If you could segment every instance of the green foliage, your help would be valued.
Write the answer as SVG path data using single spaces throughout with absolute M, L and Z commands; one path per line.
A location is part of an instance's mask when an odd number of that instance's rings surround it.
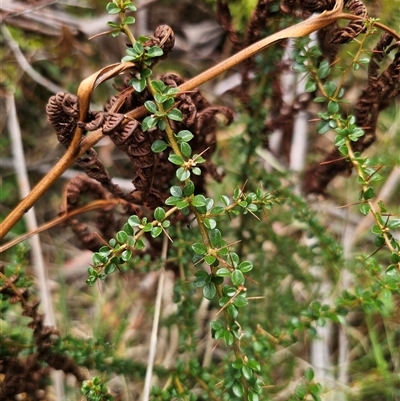
M 351 312 L 362 313 L 367 323 L 373 349 L 366 357 L 394 389 L 398 384 L 385 359 L 383 347 L 372 324 L 372 317 L 385 318 L 393 308 L 400 293 L 400 243 L 395 234 L 400 227 L 400 219 L 381 201 L 376 203 L 379 184 L 384 177 L 372 156 L 364 156 L 354 148 L 366 135 L 348 105 L 345 77 L 354 71 L 362 70 L 370 60 L 364 48 L 365 39 L 358 43 L 359 49 L 346 60 L 348 65 L 340 68 L 321 58 L 322 52 L 306 38 L 298 39 L 291 56 L 294 71 L 308 75 L 305 91 L 312 94 L 314 102 L 319 108 L 316 132 L 321 135 L 334 133 L 334 144 L 340 153 L 354 168 L 358 188 L 353 200 L 362 216 L 372 215 L 374 222 L 371 228 L 373 240 L 368 249 L 368 257 L 362 254 L 353 261 L 346 260 L 338 236 L 329 232 L 323 219 L 294 188 L 291 174 L 267 174 L 260 164 L 255 150 L 261 145 L 266 116 L 264 108 L 266 94 L 270 95 L 271 81 L 265 72 L 275 68 L 273 59 L 259 60 L 261 72 L 255 79 L 257 91 L 239 118 L 245 133 L 230 142 L 230 157 L 236 162 L 225 161 L 229 176 L 224 184 L 214 187 L 211 195 L 201 192 L 196 181 L 207 158 L 193 152 L 195 134 L 186 129 L 174 132 L 174 124 L 184 119 L 175 99 L 179 91 L 152 77 L 155 59 L 164 54 L 159 46 L 147 46 L 148 37 L 134 38 L 128 29 L 136 20 L 125 13 L 137 11 L 130 1 L 115 0 L 106 5 L 107 14 L 119 14 L 121 24 L 109 23 L 112 37 L 124 33 L 131 42 L 122 61 L 135 63 L 135 72 L 129 83 L 136 92 L 150 91 L 153 99 L 143 102 L 148 114 L 141 122 L 142 132 L 148 133 L 156 127 L 165 133 L 165 138 L 153 141 L 151 148 L 154 153 L 168 152 L 168 159 L 175 169 L 175 178 L 169 189 L 170 196 L 147 217 L 132 215 L 123 223 L 121 229 L 93 255 L 86 282 L 90 286 L 104 282 L 114 283 L 119 273 L 130 271 L 151 272 L 168 262 L 179 270 L 174 285 L 174 309 L 160 324 L 172 333 L 175 327 L 178 356 L 168 367 L 156 363 L 153 372 L 159 381 L 151 390 L 153 400 L 197 400 L 200 388 L 203 400 L 255 401 L 270 400 L 295 380 L 295 354 L 290 355 L 282 361 L 274 362 L 279 352 L 297 344 L 307 344 L 318 336 L 318 328 L 333 324 L 341 331 L 346 325 L 346 316 Z M 101 375 L 82 382 L 81 391 L 88 401 L 114 400 L 106 384 L 110 376 L 122 374 L 135 383 L 143 382 L 147 364 L 123 354 L 126 346 L 120 335 L 115 342 L 100 337 L 83 340 L 67 334 L 54 344 L 54 350 L 70 357 L 80 366 L 95 370 Z M 290 401 L 322 400 L 325 390 L 312 368 L 306 368 L 288 396 Z M 12 284 L 18 289 L 32 287 L 32 279 L 23 273 L 23 252 L 17 247 L 3 273 L 6 278 L 19 276 Z M 316 265 L 332 284 L 338 285 L 342 271 L 348 268 L 357 279 L 354 286 L 334 292 L 332 297 L 324 299 L 318 287 L 326 280 L 314 272 Z M 218 362 L 201 363 L 197 344 L 201 342 L 204 330 L 211 333 L 213 347 L 218 349 Z M 166 261 L 152 259 L 146 252 L 148 243 L 158 244 L 164 235 L 170 242 Z M 2 336 L 2 341 L 18 344 L 16 356 L 33 343 L 19 329 Z M 12 309 L 10 288 L 0 293 L 1 311 L 6 314 Z M 198 313 L 205 301 L 214 312 L 199 322 Z M 279 226 L 294 227 L 295 234 L 279 234 Z M 190 226 L 180 224 L 181 216 L 192 216 Z M 373 22 L 369 23 L 365 38 L 373 34 Z M 393 348 L 393 337 L 383 342 Z M 0 276 L 0 288 L 9 282 Z M 300 293 L 295 292 L 295 286 L 301 287 Z
M 99 377 L 95 376 L 91 380 L 87 380 L 83 382 L 81 390 L 84 395 L 88 401 L 111 401 L 115 398 L 108 393 L 107 387 L 104 383 Z

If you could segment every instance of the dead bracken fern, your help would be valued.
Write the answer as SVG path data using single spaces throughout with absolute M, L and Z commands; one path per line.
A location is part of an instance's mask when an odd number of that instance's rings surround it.
M 87 378 L 85 374 L 72 358 L 64 354 L 61 354 L 54 350 L 54 344 L 60 336 L 56 329 L 44 325 L 44 315 L 38 312 L 39 301 L 30 297 L 30 288 L 19 285 L 19 276 L 15 274 L 8 278 L 3 275 L 3 266 L 0 266 L 0 279 L 2 283 L 0 291 L 3 301 L 7 300 L 11 304 L 21 303 L 22 315 L 31 319 L 27 326 L 33 331 L 32 335 L 35 347 L 35 351 L 26 356 L 20 355 L 19 345 L 11 343 L 7 347 L 7 356 L 0 358 L 0 372 L 2 379 L 0 386 L 0 400 L 14 399 L 18 394 L 25 399 L 34 400 L 46 399 L 45 387 L 52 369 L 61 370 L 65 373 L 74 375 L 80 383 Z

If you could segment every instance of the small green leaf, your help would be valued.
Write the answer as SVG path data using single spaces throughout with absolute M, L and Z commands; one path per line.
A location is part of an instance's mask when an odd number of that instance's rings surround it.
M 160 221 L 164 220 L 166 214 L 163 208 L 159 207 L 157 207 L 154 212 L 154 217 L 157 221 L 162 222 Z
M 175 197 L 182 197 L 182 189 L 178 186 L 172 186 L 170 189 L 170 194 Z
M 194 183 L 192 181 L 188 180 L 185 185 L 185 186 L 183 190 L 184 195 L 188 197 L 192 195 L 194 193 L 195 187 Z
M 335 114 L 339 111 L 340 107 L 338 103 L 333 101 L 329 101 L 328 104 L 327 109 L 330 114 Z
M 144 249 L 145 248 L 145 244 L 143 240 L 140 238 L 138 238 L 135 244 L 135 248 L 138 250 Z
M 215 248 L 219 248 L 223 245 L 222 242 L 222 237 L 221 232 L 217 229 L 215 229 L 210 232 L 210 241 L 213 247 Z
M 119 30 L 116 32 L 112 32 L 115 33 L 119 34 L 121 33 L 119 29 L 120 29 L 120 26 L 117 24 L 111 21 L 107 22 L 107 25 L 113 28 L 117 28 Z
M 154 127 L 157 125 L 158 118 L 152 116 L 148 116 L 144 118 L 142 122 L 142 131 L 145 132 Z
M 133 230 L 132 226 L 127 223 L 125 223 L 123 227 L 123 231 L 124 231 L 130 236 L 134 234 L 134 230 Z
M 188 179 L 190 176 L 190 172 L 182 167 L 180 167 L 176 172 L 176 176 L 180 181 L 184 181 Z
M 360 212 L 364 215 L 367 215 L 368 214 L 370 210 L 370 206 L 367 204 L 361 204 L 359 207 Z
M 214 320 L 216 321 L 212 321 L 211 320 L 210 325 L 213 330 L 219 330 L 224 328 L 224 327 L 221 321 L 219 320 Z
M 400 259 L 400 254 L 398 253 L 393 252 L 391 255 L 391 263 L 395 264 L 399 263 Z
M 195 207 L 199 207 L 206 206 L 206 198 L 202 195 L 195 195 L 191 203 Z
M 318 103 L 322 103 L 327 101 L 328 100 L 324 97 L 321 96 L 319 97 L 314 98 L 313 102 Z
M 178 141 L 185 142 L 189 142 L 194 136 L 190 131 L 186 130 L 183 130 L 179 132 L 178 133 L 176 136 L 178 140 Z
M 146 87 L 146 81 L 144 78 L 138 79 L 133 78 L 130 82 L 131 86 L 133 87 L 135 91 L 141 93 Z
M 329 121 L 321 121 L 317 126 L 317 131 L 320 135 L 324 134 L 329 131 L 331 127 L 330 126 Z
M 248 394 L 248 401 L 259 401 L 259 395 L 255 392 L 251 390 L 250 390 Z
M 106 9 L 107 13 L 112 15 L 114 14 L 118 14 L 122 10 L 114 3 L 111 2 L 106 5 Z
M 236 358 L 238 359 L 234 359 L 236 360 L 231 364 L 234 369 L 240 370 L 243 366 L 243 360 L 240 358 Z
M 223 333 L 223 337 L 227 346 L 231 346 L 232 345 L 234 341 L 234 337 L 232 333 L 228 330 L 224 330 Z
M 253 268 L 253 264 L 251 262 L 247 261 L 244 261 L 239 264 L 238 268 L 242 273 L 246 273 L 252 270 Z
M 216 275 L 222 277 L 229 277 L 231 273 L 229 269 L 225 268 L 221 268 L 217 270 Z
M 210 278 L 208 274 L 204 271 L 199 271 L 195 273 L 195 277 L 196 276 L 193 282 L 193 285 L 197 288 L 201 288 L 205 286 L 206 284 L 206 283 L 210 282 Z
M 130 25 L 135 23 L 135 18 L 133 16 L 129 16 L 127 17 L 126 17 L 124 21 L 123 20 L 122 25 Z
M 371 231 L 372 233 L 377 235 L 381 235 L 382 231 L 378 225 L 376 224 L 374 224 L 371 229 Z
M 227 196 L 223 195 L 221 197 L 222 202 L 226 205 L 224 206 L 229 206 L 230 204 L 230 200 Z
M 130 2 L 131 3 L 127 5 L 126 8 L 128 10 L 132 12 L 136 12 L 137 10 L 136 6 Z
M 220 206 L 218 206 L 214 207 L 211 211 L 211 214 L 214 215 L 221 215 L 225 213 L 225 208 Z
M 143 79 L 147 78 L 152 75 L 152 70 L 150 69 L 144 68 L 140 73 L 140 78 Z
M 236 286 L 238 286 L 243 285 L 245 280 L 244 277 L 243 273 L 239 270 L 236 269 L 232 272 L 231 277 L 232 283 Z
M 232 387 L 232 391 L 235 395 L 236 396 L 242 398 L 244 394 L 244 389 L 243 385 L 239 380 L 235 380 L 235 381 Z
M 139 42 L 138 41 L 134 43 L 132 47 L 133 52 L 134 52 L 139 55 L 143 54 L 144 50 L 144 49 L 143 45 Z M 127 52 L 130 50 L 128 47 Z
M 166 124 L 163 119 L 159 119 L 157 123 L 157 126 L 160 131 L 165 131 L 166 128 Z
M 191 246 L 193 250 L 193 251 L 198 254 L 205 255 L 203 254 L 207 253 L 207 249 L 205 245 L 201 243 L 195 243 Z
M 238 309 L 232 304 L 231 304 L 227 306 L 226 309 L 229 315 L 234 319 L 237 317 L 238 313 Z
M 322 61 L 317 72 L 318 77 L 321 79 L 322 79 L 326 78 L 329 74 L 330 71 L 329 62 L 325 60 L 323 61 Z
M 162 232 L 162 228 L 158 226 L 154 227 L 153 227 L 151 231 L 151 236 L 154 238 L 158 237 Z
M 175 108 L 174 108 L 167 113 L 167 117 L 172 120 L 177 121 L 182 121 L 183 117 L 182 112 L 179 110 Z
M 150 232 L 152 230 L 153 226 L 151 223 L 148 223 L 144 225 L 143 230 L 145 232 Z
M 253 376 L 253 372 L 251 368 L 250 368 L 246 365 L 244 365 L 241 370 L 242 370 L 242 373 L 246 380 L 249 381 Z
M 178 205 L 176 204 L 182 200 L 182 198 L 180 197 L 170 196 L 172 197 L 167 198 L 165 202 L 165 204 L 169 206 L 173 206 Z
M 390 265 L 386 270 L 385 274 L 386 273 L 389 276 L 397 276 L 399 273 L 399 271 L 396 265 Z
M 388 224 L 388 228 L 394 230 L 400 228 L 400 219 L 391 219 Z
M 261 367 L 259 363 L 255 360 L 249 360 L 247 364 L 247 366 L 249 366 L 252 370 L 257 372 L 261 370 Z
M 190 158 L 192 151 L 192 150 L 189 144 L 185 142 L 182 142 L 180 145 L 180 149 L 182 153 L 185 157 Z
M 122 260 L 126 262 L 127 261 L 131 259 L 132 255 L 132 251 L 130 250 L 125 250 L 121 255 Z
M 307 381 L 312 381 L 314 378 L 314 372 L 312 368 L 307 368 L 304 373 L 304 376 Z
M 149 112 L 154 114 L 155 113 L 158 111 L 156 104 L 152 101 L 146 101 L 144 104 L 145 107 Z
M 108 257 L 111 252 L 111 250 L 108 246 L 104 246 L 100 248 L 98 253 L 99 253 L 103 256 Z
M 152 144 L 151 148 L 154 153 L 159 153 L 165 150 L 168 146 L 168 144 L 162 140 L 157 140 Z M 161 119 L 160 121 L 162 121 Z
M 385 245 L 385 240 L 383 236 L 377 236 L 375 239 L 375 244 L 377 247 L 381 247 Z
M 208 265 L 212 265 L 216 260 L 216 257 L 211 255 L 206 255 L 205 257 L 204 255 L 204 260 Z
M 158 93 L 157 92 L 154 96 L 154 100 L 155 99 L 157 103 L 161 104 L 165 102 L 168 98 L 167 95 L 162 94 Z
M 164 54 L 162 49 L 161 48 L 157 46 L 153 46 L 146 51 L 146 55 L 151 58 L 158 57 L 162 56 Z
M 216 340 L 220 340 L 224 338 L 225 332 L 225 330 L 224 329 L 220 329 L 215 332 L 214 337 Z
M 367 188 L 363 193 L 363 198 L 367 200 L 373 198 L 374 196 L 374 189 L 371 187 Z
M 201 169 L 198 167 L 193 167 L 192 170 L 193 174 L 197 175 L 198 176 L 202 175 L 201 174 Z
M 152 80 L 151 83 L 152 87 L 159 93 L 163 93 L 167 87 L 161 80 Z
M 117 268 L 116 264 L 112 263 L 108 264 L 105 268 L 104 271 L 106 275 L 112 274 Z
M 169 110 L 171 108 L 175 105 L 175 100 L 172 98 L 168 98 L 163 104 L 163 106 L 165 110 Z
M 208 282 L 203 288 L 203 295 L 206 299 L 210 300 L 214 298 L 216 294 L 216 287 L 214 283 L 210 282 Z
M 183 214 L 185 207 L 186 209 L 189 205 L 189 202 L 186 200 L 181 200 L 176 203 L 176 207 L 179 208 L 177 209 L 182 211 Z
M 168 158 L 168 160 L 172 163 L 176 165 L 182 165 L 184 162 L 183 158 L 181 156 L 174 154 L 170 154 Z
M 92 261 L 94 265 L 96 265 L 103 264 L 107 262 L 107 257 L 98 253 L 94 253 L 92 256 Z
M 328 96 L 332 97 L 334 94 L 337 88 L 336 84 L 332 81 L 327 81 L 323 86 Z
M 207 229 L 211 230 L 215 228 L 216 228 L 216 221 L 213 219 L 205 218 L 203 221 L 204 224 Z
M 241 294 L 234 298 L 233 303 L 237 308 L 239 308 L 248 305 L 248 300 L 245 295 Z
M 119 231 L 118 233 L 117 231 L 116 237 L 117 241 L 121 244 L 125 244 L 128 239 L 128 236 L 126 232 L 124 231 Z
M 308 92 L 312 92 L 316 91 L 317 87 L 317 84 L 316 83 L 312 81 L 308 81 L 305 86 L 305 91 Z

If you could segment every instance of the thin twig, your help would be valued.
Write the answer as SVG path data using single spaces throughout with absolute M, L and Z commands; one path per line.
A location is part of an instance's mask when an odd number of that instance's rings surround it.
M 160 270 L 160 274 L 158 283 L 157 294 L 155 304 L 154 318 L 153 323 L 150 341 L 150 345 L 147 366 L 146 373 L 143 396 L 143 401 L 148 401 L 149 399 L 151 387 L 153 369 L 157 344 L 157 338 L 160 315 L 165 278 L 165 266 L 163 265 Z M 162 251 L 161 257 L 165 261 L 167 257 L 168 241 L 167 237 L 164 235 Z

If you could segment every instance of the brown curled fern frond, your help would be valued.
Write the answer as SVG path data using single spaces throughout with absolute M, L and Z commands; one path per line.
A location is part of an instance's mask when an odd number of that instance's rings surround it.
M 325 10 L 332 10 L 335 5 L 336 1 L 334 0 L 300 0 L 300 5 L 303 9 L 313 13 L 314 12 L 321 12 Z
M 64 92 L 60 92 L 55 95 L 51 96 L 46 107 L 46 112 L 48 121 L 56 133 L 59 141 L 63 146 L 68 147 L 72 140 L 76 128 L 79 115 L 79 102 L 76 96 Z
M 156 28 L 154 32 L 154 36 L 144 43 L 144 46 L 150 46 L 148 47 L 159 46 L 163 50 L 163 54 L 160 56 L 152 59 L 152 63 L 150 67 L 152 67 L 161 60 L 166 59 L 173 48 L 175 43 L 175 36 L 174 32 L 170 26 L 166 25 L 161 25 Z
M 232 15 L 231 14 L 227 2 L 222 0 L 217 0 L 217 21 L 225 31 L 228 35 L 229 40 L 231 43 L 234 51 L 236 52 L 242 49 L 243 45 L 236 30 L 233 25 Z
M 310 17 L 311 13 L 312 12 L 308 10 L 304 7 L 303 6 L 303 2 L 300 0 L 283 0 L 280 6 L 281 11 L 286 14 L 290 14 L 298 18 L 304 19 Z
M 372 52 L 370 61 L 368 67 L 368 80 L 369 84 L 372 80 L 376 80 L 378 77 L 379 64 L 384 58 L 388 53 L 388 48 L 394 39 L 390 34 L 384 33 L 379 40 L 375 46 Z
M 259 0 L 253 12 L 246 31 L 246 46 L 247 46 L 261 39 L 265 30 L 268 19 L 271 13 L 270 8 L 274 1 L 272 0 Z
M 376 141 L 376 129 L 379 112 L 383 110 L 389 106 L 391 100 L 400 95 L 400 43 L 394 45 L 389 47 L 388 50 L 398 49 L 393 60 L 385 70 L 379 75 L 377 75 L 378 68 L 376 64 L 376 60 L 382 60 L 378 52 L 376 57 L 371 58 L 372 65 L 369 69 L 371 75 L 366 88 L 362 91 L 354 108 L 354 114 L 356 118 L 356 124 L 364 129 L 365 135 L 353 144 L 354 151 L 363 152 Z M 304 189 L 306 193 L 324 193 L 329 182 L 338 174 L 350 174 L 352 168 L 350 163 L 341 157 L 341 156 L 335 147 L 325 158 L 322 163 L 310 165 L 305 174 Z M 385 33 L 376 47 L 383 48 L 389 46 L 390 42 Z
M 0 373 L 2 377 L 0 388 L 0 400 L 14 400 L 19 395 L 37 400 L 39 389 L 45 396 L 50 374 L 53 369 L 61 370 L 66 374 L 73 374 L 80 383 L 87 378 L 83 371 L 73 359 L 57 350 L 55 344 L 59 337 L 58 331 L 44 324 L 44 315 L 38 312 L 39 301 L 35 299 L 30 299 L 30 293 L 29 288 L 19 285 L 19 275 L 12 275 L 0 288 L 3 301 L 8 299 L 10 303 L 20 303 L 22 308 L 22 315 L 31 318 L 27 326 L 33 330 L 33 339 L 35 351 L 27 356 L 21 354 L 20 345 L 16 343 L 10 338 L 6 351 L 0 359 Z
M 337 22 L 335 22 L 318 31 L 317 34 L 319 46 L 322 54 L 322 57 L 326 59 L 331 63 L 333 63 L 337 55 L 340 48 L 340 43 L 332 43 L 332 39 L 333 35 L 337 32 L 338 26 Z
M 94 222 L 99 234 L 92 232 L 89 226 L 76 217 L 67 220 L 67 224 L 70 226 L 85 248 L 96 252 L 103 244 L 99 235 L 103 236 L 110 239 L 116 232 L 116 221 L 114 215 L 114 204 L 109 205 L 96 212 Z M 84 175 L 78 175 L 69 181 L 65 190 L 65 205 L 61 213 L 72 211 L 82 205 L 82 196 L 89 195 L 97 199 L 109 200 L 113 198 L 113 194 L 105 189 L 97 182 Z
M 363 90 L 355 107 L 355 114 L 358 126 L 368 127 L 367 130 L 371 130 L 372 126 L 376 126 L 376 119 L 372 118 L 375 111 L 380 111 L 387 107 L 391 99 L 398 95 L 400 86 L 400 43 L 395 43 L 395 45 L 388 47 L 392 41 L 384 34 L 376 46 L 377 52 L 373 52 L 368 69 L 369 74 L 367 87 Z M 394 49 L 398 49 L 392 61 L 382 73 L 378 76 L 378 70 L 379 66 L 377 62 L 382 61 L 383 57 L 383 52 L 386 47 L 388 53 Z
M 343 44 L 349 42 L 365 31 L 364 20 L 358 20 L 356 21 L 352 21 L 346 26 L 336 31 L 331 39 L 331 43 L 336 43 Z M 357 16 L 364 18 L 368 18 L 368 12 L 366 7 L 361 0 L 349 0 L 345 2 L 345 6 L 350 13 Z

